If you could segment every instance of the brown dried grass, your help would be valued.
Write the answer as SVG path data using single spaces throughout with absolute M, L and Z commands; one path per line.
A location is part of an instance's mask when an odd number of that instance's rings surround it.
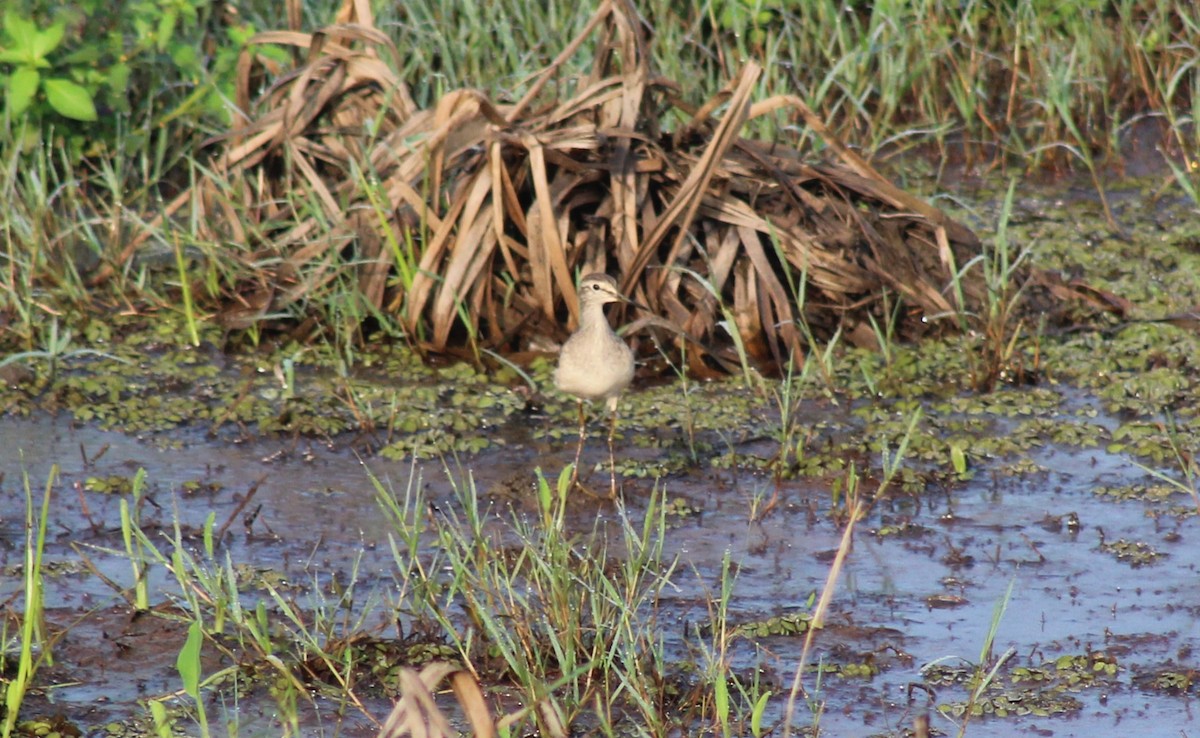
M 471 734 L 478 738 L 492 738 L 497 732 L 488 706 L 479 686 L 470 673 L 456 666 L 443 662 L 435 662 L 427 665 L 419 672 L 407 667 L 398 669 L 398 682 L 401 695 L 378 733 L 378 738 L 400 738 L 407 735 L 416 738 L 456 738 L 461 734 L 451 727 L 449 720 L 436 703 L 434 693 L 442 681 L 448 678 L 458 704 L 473 729 Z
M 904 301 L 898 335 L 908 339 L 955 320 L 930 323 L 924 318 L 975 309 L 985 294 L 977 269 L 962 280 L 964 305 L 955 303 L 954 271 L 979 254 L 976 235 L 937 209 L 895 187 L 834 136 L 798 96 L 751 100 L 761 69 L 750 61 L 722 93 L 697 110 L 684 110 L 675 85 L 650 70 L 645 27 L 628 0 L 603 0 L 586 30 L 569 44 L 516 104 L 498 105 L 474 89 L 451 90 L 430 109 L 419 109 L 384 59 L 400 52 L 374 25 L 366 1 L 346 0 L 335 24 L 310 35 L 289 30 L 258 34 L 240 60 L 238 103 L 252 115 L 223 137 L 208 175 L 169 204 L 159 221 L 190 205 L 209 238 L 245 243 L 248 233 L 264 234 L 249 247 L 269 271 L 229 292 L 268 292 L 274 311 L 313 297 L 349 273 L 370 305 L 394 315 L 421 350 L 443 353 L 467 341 L 506 352 L 562 339 L 578 318 L 574 275 L 598 270 L 617 274 L 625 291 L 701 346 L 729 344 L 718 298 L 731 313 L 752 360 L 783 363 L 803 346 L 806 330 L 819 339 L 841 334 L 860 346 L 876 341 L 869 317 L 883 323 L 885 305 Z M 739 135 L 748 119 L 784 111 L 798 117 L 824 140 L 837 161 L 806 164 L 801 152 Z M 598 34 L 592 71 L 549 101 L 542 91 L 591 35 Z M 268 67 L 253 50 L 264 43 L 291 47 L 304 59 L 290 72 Z M 661 120 L 672 107 L 689 118 L 674 132 L 662 131 Z M 269 74 L 276 80 L 253 102 L 256 81 Z M 415 243 L 411 264 L 389 244 Z M 125 263 L 141 244 L 135 239 L 115 263 Z M 802 305 L 790 286 L 806 279 Z

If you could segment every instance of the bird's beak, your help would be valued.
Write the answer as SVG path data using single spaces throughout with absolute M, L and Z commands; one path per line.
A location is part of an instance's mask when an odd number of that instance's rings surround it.
M 651 312 L 649 308 L 629 298 L 620 295 L 621 301 L 632 306 L 642 310 L 646 312 Z

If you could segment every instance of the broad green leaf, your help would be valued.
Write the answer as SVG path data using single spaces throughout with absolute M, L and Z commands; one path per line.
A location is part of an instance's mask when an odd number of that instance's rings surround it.
M 54 110 L 65 117 L 82 121 L 96 121 L 98 116 L 90 93 L 80 85 L 62 78 L 51 78 L 44 81 L 43 86 L 46 92 L 47 100 Z
M 4 14 L 4 29 L 15 50 L 19 51 L 32 61 L 34 54 L 34 39 L 37 34 L 37 28 L 33 22 L 11 11 Z
M 200 69 L 200 61 L 197 50 L 195 46 L 180 43 L 172 46 L 170 52 L 170 56 L 173 62 L 180 71 L 190 76 Z
M 65 24 L 60 21 L 44 31 L 40 31 L 35 33 L 33 41 L 33 52 L 38 59 L 43 59 L 52 51 L 58 47 L 63 38 L 65 30 Z
M 123 97 L 126 92 L 131 72 L 130 66 L 125 63 L 117 63 L 108 69 L 107 83 L 109 87 L 117 97 Z
M 40 75 L 37 70 L 29 67 L 22 67 L 14 71 L 9 80 L 9 88 L 8 105 L 10 114 L 14 119 L 21 116 L 29 106 L 32 101 L 40 83 Z
M 155 700 L 150 700 L 148 705 L 155 728 L 156 734 L 161 738 L 171 738 L 173 734 L 167 711 L 162 702 Z
M 178 14 L 176 10 L 170 9 L 163 13 L 159 20 L 157 31 L 156 44 L 157 50 L 161 52 L 164 51 L 174 35 Z
M 61 67 L 71 67 L 79 65 L 89 65 L 100 60 L 103 53 L 103 48 L 100 42 L 84 46 L 62 56 L 56 58 L 56 63 Z
M 765 710 L 772 693 L 768 691 L 760 695 L 753 708 L 751 716 L 751 735 L 755 738 L 759 738 L 763 736 L 762 721 Z
M 238 26 L 232 26 L 228 28 L 226 32 L 231 45 L 238 48 L 246 44 L 257 32 L 256 27 L 252 24 L 245 24 Z
M 953 444 L 950 449 L 951 455 L 952 465 L 956 473 L 960 475 L 965 473 L 967 469 L 967 460 L 965 452 L 961 444 Z
M 194 620 L 190 624 L 186 641 L 177 658 L 177 669 L 181 677 L 185 692 L 195 700 L 199 700 L 199 689 L 201 670 L 201 650 L 203 643 L 203 629 L 200 621 Z

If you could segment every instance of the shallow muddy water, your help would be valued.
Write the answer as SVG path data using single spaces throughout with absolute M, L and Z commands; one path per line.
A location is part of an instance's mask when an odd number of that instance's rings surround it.
M 873 675 L 826 675 L 815 693 L 812 674 L 804 679 L 810 698 L 824 702 L 821 729 L 837 736 L 888 734 L 908 726 L 928 706 L 964 700 L 962 683 L 940 685 L 922 677 L 921 667 L 935 662 L 948 669 L 946 679 L 978 660 L 998 603 L 1012 587 L 992 651 L 1015 651 L 998 678 L 1014 700 L 1065 706 L 1052 717 L 985 717 L 972 721 L 967 735 L 1182 735 L 1198 730 L 1189 692 L 1156 688 L 1151 681 L 1163 672 L 1191 672 L 1200 635 L 1194 504 L 1183 492 L 1152 501 L 1111 499 L 1096 492 L 1148 479 L 1124 454 L 1046 444 L 1026 456 L 1045 470 L 1008 477 L 983 471 L 953 488 L 879 502 L 859 527 L 814 659 L 837 665 L 872 664 Z M 386 600 L 394 566 L 387 544 L 389 530 L 361 461 L 347 448 L 308 441 L 212 442 L 197 434 L 174 434 L 175 449 L 41 415 L 0 423 L 0 468 L 5 471 L 0 509 L 0 600 L 19 593 L 24 511 L 21 476 L 28 473 L 37 500 L 52 463 L 61 465 L 61 482 L 55 487 L 47 552 L 47 613 L 52 627 L 65 628 L 54 673 L 66 683 L 29 703 L 83 725 L 129 717 L 139 699 L 179 689 L 174 663 L 183 632 L 153 617 L 130 618 L 130 609 L 97 574 L 77 567 L 83 554 L 108 580 L 128 586 L 132 575 L 120 541 L 118 495 L 87 490 L 88 478 L 128 477 L 145 468 L 150 503 L 143 508 L 142 528 L 170 537 L 177 519 L 190 542 L 211 512 L 219 525 L 231 517 L 228 557 L 298 583 L 349 578 L 354 563 Z M 697 470 L 659 480 L 670 498 L 683 498 L 692 513 L 672 518 L 665 547 L 680 563 L 658 617 L 669 654 L 689 659 L 688 627 L 703 622 L 726 555 L 736 568 L 730 623 L 752 623 L 808 611 L 812 593 L 821 589 L 841 533 L 829 515 L 829 484 L 819 480 L 782 481 L 778 506 L 760 521 L 749 520 L 753 501 L 774 489 L 770 479 L 743 471 Z M 463 460 L 485 498 L 499 509 L 527 507 L 534 491 L 528 470 L 538 465 L 555 472 L 574 450 L 515 440 L 505 450 Z M 734 640 L 733 670 L 758 668 L 777 696 L 767 719 L 778 720 L 803 638 L 779 635 Z M 429 501 L 452 505 L 447 472 L 436 462 L 418 466 L 372 458 L 365 465 L 397 489 L 419 474 Z M 1085 681 L 1061 692 L 1017 680 L 1013 667 L 1050 668 L 1049 684 L 1057 684 L 1053 663 L 1074 657 L 1086 661 Z M 248 699 L 238 707 L 242 734 L 270 733 L 270 702 Z M 616 515 L 611 504 L 579 495 L 567 516 L 584 529 L 598 517 Z M 345 724 L 327 716 L 308 730 L 370 735 L 370 723 L 348 712 Z M 634 518 L 643 509 L 653 483 L 629 480 L 623 496 Z M 1143 562 L 1101 545 L 1122 540 L 1146 545 L 1160 556 Z M 155 604 L 177 586 L 160 566 L 148 580 Z M 802 409 L 816 418 L 830 409 L 815 401 Z M 934 714 L 933 726 L 953 735 L 954 725 Z M 812 724 L 812 712 L 802 704 L 796 725 Z M 604 448 L 593 438 L 587 455 L 598 461 Z M 1117 427 L 1117 420 L 1098 414 L 1095 423 Z M 238 506 L 257 484 L 251 505 Z M 370 705 L 383 716 L 386 700 Z

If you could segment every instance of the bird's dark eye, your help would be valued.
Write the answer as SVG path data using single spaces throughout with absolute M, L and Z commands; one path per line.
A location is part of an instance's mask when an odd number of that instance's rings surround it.
M 601 289 L 599 285 L 600 284 L 593 284 L 592 289 L 595 291 L 600 291 Z

